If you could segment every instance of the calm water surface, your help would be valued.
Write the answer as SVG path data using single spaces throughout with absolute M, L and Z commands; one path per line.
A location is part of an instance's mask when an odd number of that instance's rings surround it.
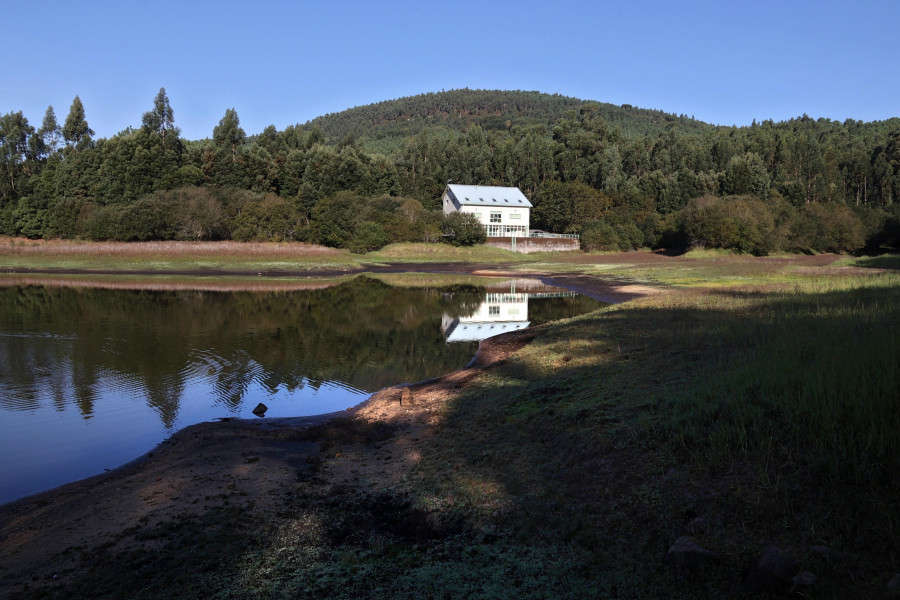
M 251 412 L 260 401 L 269 407 L 266 416 L 307 416 L 342 410 L 358 404 L 382 387 L 433 377 L 464 366 L 476 351 L 478 341 L 492 335 L 594 310 L 603 304 L 595 300 L 532 282 L 505 283 L 490 287 L 398 288 L 370 279 L 360 278 L 323 290 L 287 292 L 169 292 L 22 286 L 0 287 L 0 453 L 0 503 L 114 468 L 143 454 L 181 427 L 221 417 L 255 418 Z

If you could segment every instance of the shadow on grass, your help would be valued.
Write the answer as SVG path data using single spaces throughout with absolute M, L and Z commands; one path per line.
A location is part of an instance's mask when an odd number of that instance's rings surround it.
M 900 254 L 885 254 L 878 256 L 860 258 L 855 262 L 856 266 L 867 268 L 885 269 L 894 270 L 900 270 Z
M 741 571 L 767 543 L 778 542 L 818 571 L 823 597 L 864 598 L 883 593 L 882 577 L 896 565 L 900 489 L 894 476 L 900 467 L 900 412 L 897 405 L 900 365 L 900 310 L 894 301 L 896 286 L 869 289 L 799 293 L 698 293 L 576 319 L 536 339 L 533 345 L 462 393 L 420 469 L 419 492 L 452 501 L 473 528 L 498 528 L 523 547 L 546 548 L 546 555 L 564 553 L 572 560 L 569 575 L 605 597 L 737 597 L 748 595 L 741 584 Z M 678 536 L 690 533 L 722 557 L 718 566 L 686 573 L 672 573 L 661 566 L 667 548 Z M 851 565 L 820 566 L 808 549 L 824 543 L 854 557 Z

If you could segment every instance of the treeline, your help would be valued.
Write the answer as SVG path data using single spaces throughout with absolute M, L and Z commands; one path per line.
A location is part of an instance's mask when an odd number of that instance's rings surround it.
M 19 112 L 0 116 L 1 179 L 0 184 L 0 234 L 40 237 L 133 240 L 176 239 L 299 240 L 364 251 L 395 241 L 437 241 L 454 232 L 440 214 L 439 198 L 447 182 L 518 186 L 533 200 L 532 228 L 580 233 L 586 249 L 703 245 L 763 254 L 781 250 L 851 252 L 900 245 L 900 119 L 869 123 L 802 118 L 777 123 L 767 121 L 746 127 L 714 127 L 671 115 L 656 133 L 640 134 L 612 122 L 607 106 L 583 101 L 576 111 L 564 97 L 524 92 L 445 92 L 355 109 L 320 121 L 279 130 L 272 126 L 248 139 L 234 110 L 228 110 L 207 140 L 182 140 L 164 89 L 160 90 L 137 130 L 130 127 L 110 138 L 95 140 L 77 96 L 61 126 L 51 106 L 37 129 Z M 397 122 L 418 105 L 418 116 L 441 113 L 464 119 L 455 126 L 426 127 L 404 137 L 388 154 L 365 149 L 379 134 L 376 116 Z M 547 115 L 565 108 L 551 123 L 513 124 L 513 115 Z M 503 126 L 463 118 L 497 112 Z

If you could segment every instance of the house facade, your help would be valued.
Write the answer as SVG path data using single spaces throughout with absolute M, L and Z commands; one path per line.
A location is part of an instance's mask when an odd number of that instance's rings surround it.
M 485 229 L 488 237 L 529 237 L 531 203 L 517 187 L 484 186 L 448 184 L 442 197 L 442 208 L 445 215 L 455 212 L 472 213 Z

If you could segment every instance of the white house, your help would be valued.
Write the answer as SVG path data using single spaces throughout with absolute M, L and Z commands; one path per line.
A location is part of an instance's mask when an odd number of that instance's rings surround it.
M 443 213 L 448 216 L 453 211 L 473 214 L 484 227 L 488 237 L 528 237 L 531 203 L 517 187 L 506 187 L 448 184 L 442 197 Z

